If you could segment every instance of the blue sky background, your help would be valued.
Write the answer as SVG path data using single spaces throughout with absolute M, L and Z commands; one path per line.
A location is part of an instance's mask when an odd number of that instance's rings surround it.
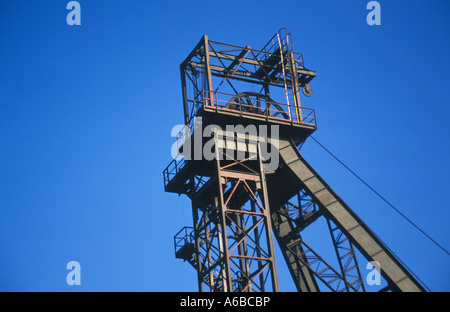
M 181 227 L 192 223 L 189 199 L 163 192 L 162 170 L 170 163 L 171 128 L 182 121 L 179 64 L 205 33 L 213 40 L 243 46 L 262 47 L 280 27 L 291 27 L 296 51 L 303 53 L 306 66 L 317 71 L 317 78 L 312 82 L 313 96 L 302 101 L 304 106 L 316 109 L 318 129 L 314 136 L 435 239 L 449 250 L 450 138 L 450 54 L 450 1 L 381 1 L 381 26 L 367 26 L 366 0 L 336 1 L 253 1 L 81 1 L 81 26 L 67 26 L 66 0 L 44 1 L 0 0 L 0 291 L 197 291 L 196 276 L 193 268 L 174 257 L 173 236 Z M 450 291 L 450 257 L 434 245 L 353 177 L 309 139 L 301 151 L 307 160 L 352 208 L 432 291 Z M 66 264 L 72 260 L 80 261 L 82 286 L 68 286 Z M 295 290 L 282 258 L 278 252 L 281 291 Z M 317 231 L 304 238 L 313 247 L 328 238 L 328 233 Z

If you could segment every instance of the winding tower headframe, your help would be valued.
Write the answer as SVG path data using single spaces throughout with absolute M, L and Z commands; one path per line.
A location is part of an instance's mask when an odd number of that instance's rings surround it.
M 316 75 L 315 71 L 305 68 L 303 55 L 294 51 L 290 29 L 284 28 L 274 35 L 266 45 L 259 50 L 211 41 L 205 34 L 180 66 L 185 126 L 179 131 L 174 159 L 163 172 L 165 191 L 187 195 L 192 201 L 193 226 L 183 228 L 174 238 L 176 257 L 187 261 L 197 270 L 199 291 L 279 291 L 278 276 L 274 249 L 275 237 L 298 291 L 362 291 L 366 289 L 355 249 L 368 261 L 379 264 L 385 285 L 382 290 L 401 291 L 424 291 L 423 287 L 395 256 L 302 157 L 298 149 L 316 129 L 315 111 L 301 106 L 301 95 L 312 96 L 310 82 Z M 337 259 L 337 266 L 333 267 L 303 240 L 301 232 L 319 218 L 325 218 Z

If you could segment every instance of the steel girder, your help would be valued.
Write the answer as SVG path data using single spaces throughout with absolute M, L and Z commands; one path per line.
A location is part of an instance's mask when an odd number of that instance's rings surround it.
M 218 154 L 214 177 L 209 180 L 200 188 L 191 194 L 194 223 L 190 241 L 194 247 L 187 260 L 196 268 L 198 275 L 198 282 L 200 291 L 238 291 L 242 292 L 255 291 L 279 291 L 278 280 L 271 227 L 271 221 L 268 203 L 266 184 L 259 154 L 244 160 L 239 161 L 227 158 L 230 153 L 224 153 L 223 157 Z M 216 147 L 217 154 L 222 152 Z

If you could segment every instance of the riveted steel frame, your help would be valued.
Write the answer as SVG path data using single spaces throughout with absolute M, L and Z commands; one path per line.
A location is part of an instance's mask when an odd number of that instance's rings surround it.
M 335 250 L 339 265 L 340 270 L 343 277 L 345 281 L 346 291 L 358 291 L 363 292 L 365 291 L 365 287 L 363 279 L 361 273 L 353 244 L 351 242 L 342 230 L 337 226 L 336 226 L 330 218 L 326 218 L 327 223 L 331 236 L 333 244 Z
M 303 108 L 300 102 L 300 89 L 307 96 L 310 82 L 316 73 L 304 67 L 303 55 L 294 52 L 290 33 L 285 31 L 274 36 L 265 47 L 259 50 L 211 41 L 205 35 L 180 66 L 185 129 L 185 140 L 189 141 L 193 129 L 197 126 L 196 117 L 206 117 L 205 126 L 213 120 L 224 124 L 256 123 L 275 124 L 285 127 L 300 127 L 297 132 L 285 132 L 279 151 L 283 164 L 268 178 L 263 170 L 259 142 L 246 142 L 257 145 L 257 153 L 242 160 L 235 160 L 218 147 L 227 145 L 214 135 L 215 161 L 201 160 L 195 167 L 190 159 L 174 160 L 163 172 L 166 191 L 186 194 L 192 199 L 193 230 L 183 237 L 176 237 L 176 256 L 187 261 L 197 269 L 199 291 L 279 291 L 278 277 L 275 259 L 272 232 L 277 240 L 298 291 L 321 291 L 319 284 L 332 291 L 366 291 L 355 248 L 367 259 L 378 261 L 383 265 L 382 275 L 389 286 L 381 290 L 424 291 L 420 283 L 303 159 L 298 148 L 316 128 L 315 111 Z M 325 218 L 337 259 L 337 270 L 307 244 L 300 233 L 320 217 Z M 275 90 L 284 90 L 284 101 L 273 101 Z M 249 92 L 248 86 L 260 88 L 258 92 Z M 279 183 L 290 184 L 286 191 Z
M 257 154 L 242 160 L 235 160 L 228 158 L 230 153 L 225 153 L 218 148 L 217 140 L 215 145 L 216 155 L 216 171 L 212 178 L 200 189 L 191 194 L 194 222 L 195 252 L 190 262 L 197 270 L 200 291 L 238 291 L 242 292 L 257 291 L 279 291 L 277 270 L 275 260 L 271 221 L 264 174 L 261 161 L 259 149 Z
M 310 82 L 315 76 L 315 72 L 304 67 L 303 55 L 293 52 L 292 39 L 288 31 L 283 36 L 272 40 L 274 45 L 267 46 L 260 50 L 253 49 L 249 46 L 242 47 L 209 40 L 206 34 L 181 64 L 180 69 L 182 84 L 185 125 L 192 125 L 194 118 L 204 106 L 214 107 L 217 94 L 229 94 L 230 98 L 250 89 L 256 86 L 260 86 L 259 93 L 270 97 L 270 87 L 284 88 L 286 92 L 285 98 L 278 99 L 282 108 L 280 114 L 290 121 L 301 122 L 305 114 L 301 108 L 299 90 Z M 313 111 L 309 110 L 307 115 L 315 120 Z M 220 92 L 225 87 L 227 91 Z

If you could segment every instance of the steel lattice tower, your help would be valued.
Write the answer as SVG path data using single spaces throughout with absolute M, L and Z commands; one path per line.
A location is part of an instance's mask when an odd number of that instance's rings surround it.
M 174 238 L 176 257 L 187 261 L 197 270 L 199 291 L 279 291 L 273 236 L 278 243 L 298 291 L 319 291 L 323 288 L 333 291 L 366 291 L 356 251 L 368 261 L 376 261 L 381 268 L 381 274 L 386 284 L 382 291 L 424 291 L 423 287 L 395 256 L 301 156 L 299 148 L 316 129 L 315 111 L 302 107 L 300 93 L 311 97 L 310 81 L 316 76 L 315 72 L 306 68 L 301 54 L 294 52 L 290 29 L 282 29 L 260 50 L 215 42 L 204 36 L 180 66 L 185 126 L 179 132 L 175 151 L 178 155 L 163 172 L 165 191 L 187 195 L 192 201 L 193 226 L 183 228 Z M 302 239 L 301 232 L 319 218 L 325 218 L 337 261 L 334 267 L 326 261 Z M 276 167 L 267 156 L 268 149 L 276 153 Z M 254 135 L 251 129 L 259 129 L 258 135 Z

